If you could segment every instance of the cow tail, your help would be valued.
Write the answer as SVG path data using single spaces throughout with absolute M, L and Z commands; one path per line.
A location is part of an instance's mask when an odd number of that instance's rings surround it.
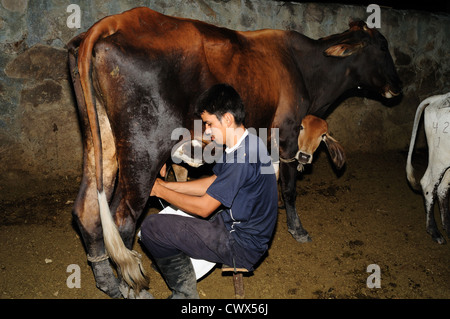
M 116 28 L 106 18 L 100 21 L 89 30 L 79 48 L 78 63 L 78 67 L 81 85 L 83 90 L 87 113 L 93 142 L 95 163 L 95 172 L 97 187 L 99 208 L 105 247 L 109 256 L 119 269 L 122 276 L 128 285 L 138 292 L 144 288 L 148 288 L 148 278 L 146 278 L 141 262 L 141 256 L 135 251 L 129 250 L 125 245 L 122 239 L 112 216 L 104 189 L 103 182 L 103 169 L 102 146 L 99 121 L 97 112 L 92 79 L 92 51 L 97 40 L 115 33 Z
M 422 114 L 424 110 L 432 101 L 434 97 L 430 97 L 421 102 L 418 107 L 416 111 L 412 132 L 407 160 L 406 169 L 406 173 L 408 181 L 413 189 L 420 190 L 420 182 L 416 179 L 414 171 L 414 167 L 412 165 L 412 156 L 416 139 L 418 128 Z

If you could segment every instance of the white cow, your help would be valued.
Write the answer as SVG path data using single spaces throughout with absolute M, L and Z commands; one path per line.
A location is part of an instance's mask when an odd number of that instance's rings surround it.
M 446 244 L 445 240 L 437 228 L 434 216 L 434 201 L 437 196 L 443 227 L 450 238 L 450 224 L 449 201 L 450 178 L 450 92 L 442 95 L 438 95 L 430 97 L 421 102 L 416 112 L 406 167 L 407 179 L 413 188 L 420 190 L 419 184 L 414 177 L 414 170 L 411 163 L 411 160 L 418 128 L 422 113 L 425 109 L 424 118 L 424 127 L 429 150 L 428 161 L 428 166 L 424 175 L 420 181 L 420 185 L 424 196 L 426 213 L 426 226 L 427 232 L 431 235 L 433 240 L 440 244 Z

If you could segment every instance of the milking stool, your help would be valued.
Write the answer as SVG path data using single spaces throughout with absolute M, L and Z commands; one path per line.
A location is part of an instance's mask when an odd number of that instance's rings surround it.
M 226 273 L 233 272 L 233 281 L 235 293 L 235 298 L 238 299 L 243 299 L 245 296 L 243 280 L 243 273 L 249 273 L 249 270 L 245 268 L 239 268 L 223 264 L 222 267 L 222 273 Z

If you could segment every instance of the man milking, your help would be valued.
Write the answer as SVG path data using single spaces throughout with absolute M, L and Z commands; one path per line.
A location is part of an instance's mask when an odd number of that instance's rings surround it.
M 161 198 L 185 212 L 203 218 L 193 218 L 168 214 L 155 214 L 147 217 L 141 227 L 141 240 L 154 259 L 161 273 L 172 292 L 172 298 L 199 298 L 196 286 L 196 277 L 190 257 L 245 268 L 251 270 L 267 250 L 275 227 L 277 216 L 277 182 L 266 146 L 260 138 L 248 132 L 244 125 L 245 109 L 239 94 L 230 85 L 218 84 L 205 91 L 198 100 L 196 108 L 205 125 L 205 132 L 217 144 L 226 146 L 222 159 L 217 161 L 214 167 L 212 176 L 186 182 L 166 182 L 160 179 L 156 180 L 150 195 Z

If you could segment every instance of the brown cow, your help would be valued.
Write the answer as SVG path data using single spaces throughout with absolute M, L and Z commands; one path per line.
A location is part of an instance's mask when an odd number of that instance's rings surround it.
M 311 164 L 313 159 L 313 154 L 323 140 L 330 154 L 331 158 L 337 169 L 341 169 L 345 163 L 345 153 L 341 145 L 332 137 L 330 135 L 328 131 L 328 123 L 324 120 L 312 115 L 308 115 L 303 118 L 298 139 L 298 151 L 295 158 L 301 166 L 307 164 Z
M 109 263 L 108 256 L 115 262 L 125 283 L 139 291 L 148 284 L 141 271 L 138 254 L 131 251 L 137 221 L 147 202 L 149 193 L 160 169 L 169 158 L 172 148 L 177 142 L 169 138 L 174 128 L 183 127 L 192 130 L 195 102 L 202 92 L 216 83 L 228 83 L 238 91 L 247 106 L 246 126 L 257 128 L 279 128 L 279 153 L 281 158 L 290 159 L 296 154 L 301 120 L 307 113 L 322 117 L 333 103 L 347 90 L 360 86 L 390 97 L 400 93 L 400 83 L 385 39 L 378 31 L 369 29 L 363 22 L 352 23 L 347 31 L 315 41 L 295 31 L 267 30 L 239 32 L 193 20 L 166 16 L 147 8 L 136 8 L 120 14 L 107 17 L 97 22 L 86 32 L 76 37 L 68 44 L 71 73 L 82 126 L 84 149 L 83 179 L 74 207 L 74 217 L 81 231 L 98 287 L 114 298 L 120 296 L 119 284 Z M 309 235 L 303 228 L 295 208 L 296 164 L 280 163 L 280 180 L 287 214 L 288 230 L 299 242 L 310 241 Z

